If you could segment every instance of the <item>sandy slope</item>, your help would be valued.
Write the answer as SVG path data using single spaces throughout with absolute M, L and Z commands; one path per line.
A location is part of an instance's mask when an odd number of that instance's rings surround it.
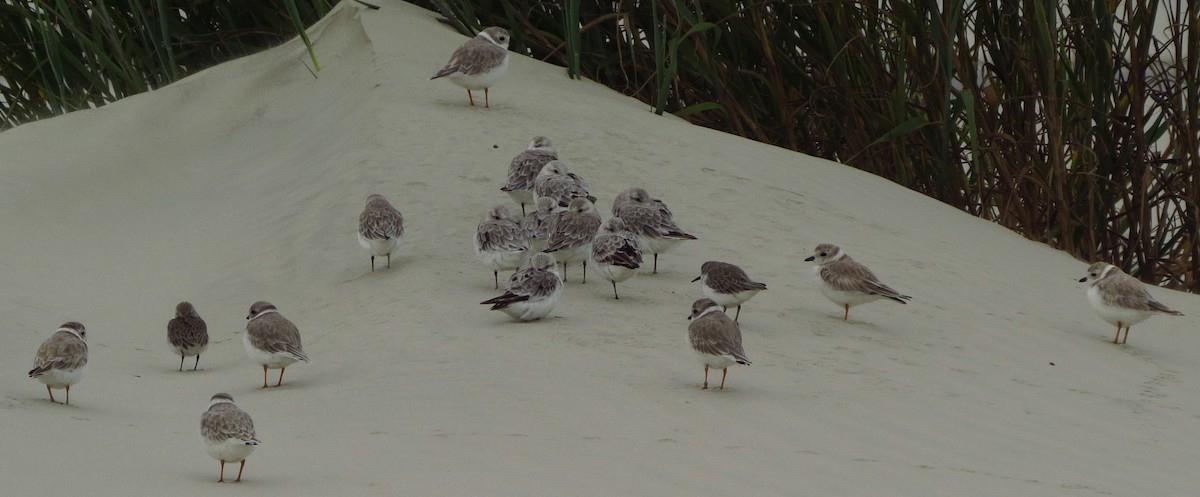
M 212 495 L 218 469 L 197 441 L 199 416 L 212 392 L 227 391 L 255 418 L 263 444 L 247 463 L 246 483 L 220 491 L 280 495 L 1131 495 L 1185 495 L 1195 492 L 1200 418 L 1198 298 L 1160 289 L 1154 295 L 1189 316 L 1151 319 L 1133 329 L 1128 347 L 1107 343 L 1112 331 L 1086 304 L 1080 261 L 854 169 L 655 116 L 643 105 L 592 83 L 568 80 L 561 69 L 516 56 L 489 109 L 468 108 L 461 88 L 427 79 L 463 39 L 411 5 L 389 1 L 378 12 L 345 5 L 312 30 L 324 71 L 314 80 L 297 42 L 222 65 L 161 90 L 0 134 L 0 296 L 4 451 L 0 451 L 6 495 Z M 612 301 L 606 282 L 571 283 L 552 320 L 522 325 L 475 303 L 493 296 L 492 275 L 471 258 L 470 235 L 486 208 L 508 200 L 499 190 L 508 161 L 536 134 L 549 134 L 576 171 L 590 180 L 606 216 L 614 194 L 638 183 L 669 203 L 681 225 L 701 238 L 662 258 L 658 276 L 641 275 L 622 285 L 622 301 Z M 701 289 L 690 281 L 709 258 L 737 263 L 770 287 L 743 308 L 745 344 L 754 366 L 732 369 L 726 391 L 700 391 L 702 372 L 684 341 L 689 306 Z M 837 242 L 914 300 L 907 307 L 881 302 L 853 309 L 850 323 L 814 289 L 804 257 L 821 241 Z M 258 390 L 259 372 L 242 353 L 240 334 L 250 302 L 268 299 L 299 325 L 313 363 L 289 368 L 284 389 Z M 57 325 L 71 319 L 88 325 L 93 367 L 66 407 L 48 402 L 41 384 L 24 377 L 37 346 Z M 391 270 L 373 273 L 355 239 L 356 217 L 367 194 L 386 194 L 406 215 L 409 238 Z M 180 373 L 165 344 L 165 326 L 177 301 L 187 299 L 207 318 L 213 342 L 197 373 Z

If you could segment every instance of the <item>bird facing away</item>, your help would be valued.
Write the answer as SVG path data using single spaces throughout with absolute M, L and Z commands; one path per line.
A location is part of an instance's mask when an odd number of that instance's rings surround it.
M 718 304 L 710 299 L 705 298 L 694 301 L 692 311 L 688 319 L 692 321 L 688 328 L 689 343 L 704 367 L 705 377 L 702 389 L 708 389 L 708 372 L 710 367 L 722 369 L 722 380 L 719 388 L 723 389 L 728 367 L 734 364 L 750 365 L 751 361 L 746 357 L 742 344 L 742 339 L 739 327 L 720 309 Z
M 651 252 L 654 256 L 653 274 L 657 274 L 657 261 L 659 253 L 664 253 L 683 240 L 696 240 L 695 236 L 685 232 L 675 224 L 672 213 L 662 201 L 651 197 L 645 189 L 635 187 L 625 190 L 614 200 L 613 215 L 623 218 L 630 229 L 641 237 L 644 252 Z
M 535 136 L 527 149 L 513 158 L 509 166 L 506 182 L 501 191 L 507 192 L 513 200 L 521 205 L 522 215 L 526 216 L 526 205 L 534 203 L 533 192 L 534 182 L 541 170 L 548 162 L 558 159 L 556 150 L 551 140 L 544 136 Z
M 257 301 L 250 307 L 244 338 L 244 347 L 251 360 L 263 367 L 264 380 L 263 388 L 267 388 L 267 369 L 281 369 L 276 387 L 281 386 L 286 367 L 298 361 L 309 363 L 309 358 L 303 349 L 298 328 L 280 313 L 274 305 L 265 301 Z
M 52 402 L 56 402 L 51 389 L 66 389 L 66 399 L 64 404 L 69 405 L 70 386 L 82 380 L 88 361 L 88 347 L 86 341 L 86 328 L 78 322 L 68 322 L 63 324 L 47 339 L 41 344 L 35 357 L 33 369 L 28 372 L 29 377 L 34 378 L 45 384 Z
M 491 305 L 490 310 L 499 310 L 518 320 L 527 321 L 541 319 L 551 312 L 560 298 L 563 286 L 558 271 L 557 264 L 553 256 L 543 253 L 536 253 L 531 258 L 528 267 L 517 272 L 511 277 L 504 294 L 480 303 L 484 305 Z
M 812 255 L 804 260 L 817 263 L 813 270 L 821 291 L 827 298 L 844 308 L 844 320 L 848 320 L 849 307 L 885 298 L 903 304 L 912 297 L 899 293 L 883 283 L 864 265 L 854 260 L 839 247 L 832 244 L 819 244 Z
M 744 270 L 733 264 L 716 261 L 709 261 L 702 264 L 700 276 L 691 281 L 701 281 L 703 294 L 727 310 L 728 306 L 737 305 L 737 311 L 734 321 L 738 321 L 742 304 L 752 298 L 759 292 L 767 289 L 765 284 L 751 280 Z
M 1126 273 L 1116 266 L 1103 262 L 1095 262 L 1089 266 L 1087 275 L 1078 282 L 1089 282 L 1087 293 L 1088 301 L 1102 319 L 1118 327 L 1113 343 L 1126 344 L 1130 327 L 1157 313 L 1179 316 L 1183 314 L 1170 308 L 1154 299 L 1141 282 Z M 1118 342 L 1123 326 L 1125 331 L 1124 338 Z
M 592 202 L 585 198 L 580 197 L 570 201 L 566 211 L 559 214 L 552 224 L 552 230 L 544 253 L 555 253 L 557 259 L 563 262 L 564 282 L 567 265 L 571 262 L 581 261 L 583 265 L 583 283 L 586 283 L 587 260 L 590 256 L 592 242 L 601 224 L 600 216 L 596 211 Z
M 240 465 L 236 482 L 241 482 L 246 459 L 260 443 L 256 436 L 253 422 L 250 416 L 236 405 L 230 395 L 225 393 L 217 393 L 211 397 L 210 405 L 201 418 L 200 432 L 208 454 L 220 462 L 220 477 L 218 482 L 224 482 L 224 467 L 226 462 L 238 462 Z
M 369 251 L 372 273 L 375 269 L 374 260 L 376 256 L 387 256 L 387 267 L 390 268 L 390 255 L 396 247 L 404 234 L 403 219 L 401 213 L 390 204 L 382 195 L 372 194 L 367 198 L 366 205 L 360 216 L 358 238 L 359 244 Z
M 601 275 L 612 283 L 614 294 L 614 299 L 619 299 L 616 283 L 626 281 L 635 275 L 643 260 L 637 237 L 628 228 L 622 219 L 618 217 L 612 217 L 603 223 L 599 232 L 592 241 L 591 258 Z
M 547 197 L 543 197 L 536 200 L 537 209 L 522 219 L 521 224 L 526 231 L 531 252 L 540 252 L 546 248 L 547 243 L 553 223 L 557 216 L 566 209 L 566 204 L 561 204 L 554 199 Z
M 483 90 L 485 94 L 485 108 L 490 108 L 488 91 L 506 71 L 509 63 L 509 34 L 505 29 L 493 26 L 485 29 L 456 49 L 445 66 L 429 79 L 448 77 L 451 82 L 467 90 L 470 104 L 474 106 L 472 90 Z
M 594 203 L 597 199 L 587 189 L 588 184 L 586 180 L 572 172 L 565 162 L 559 160 L 555 160 L 547 163 L 538 174 L 534 182 L 534 198 L 549 197 L 554 199 L 561 203 L 568 203 L 575 198 L 584 197 Z
M 175 310 L 175 317 L 170 320 L 167 327 L 168 342 L 171 346 L 181 357 L 181 361 L 179 371 L 183 371 L 183 364 L 185 357 L 192 356 L 196 357 L 192 372 L 197 370 L 200 356 L 207 348 L 209 340 L 206 323 L 198 314 L 193 305 L 185 301 L 178 304 Z
M 525 230 L 510 214 L 506 206 L 494 206 L 483 218 L 479 224 L 474 239 L 474 252 L 477 258 L 494 272 L 495 289 L 498 289 L 498 270 L 516 270 L 525 258 L 528 247 L 527 234 Z

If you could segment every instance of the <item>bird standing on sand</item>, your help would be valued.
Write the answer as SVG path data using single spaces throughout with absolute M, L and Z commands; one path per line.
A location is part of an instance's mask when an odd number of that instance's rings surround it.
M 474 239 L 474 253 L 478 259 L 494 272 L 495 289 L 498 289 L 498 270 L 513 270 L 519 268 L 525 258 L 528 247 L 528 236 L 526 231 L 510 214 L 507 207 L 502 205 L 491 208 L 479 223 Z
M 827 298 L 844 308 L 844 320 L 848 320 L 849 309 L 853 306 L 885 298 L 903 304 L 912 297 L 900 293 L 880 281 L 870 269 L 853 259 L 838 246 L 831 244 L 820 244 L 805 261 L 816 263 L 812 271 L 817 280 L 821 291 Z
M 640 236 L 643 244 L 643 252 L 649 252 L 654 255 L 653 274 L 657 274 L 657 262 L 659 253 L 664 253 L 682 240 L 696 240 L 695 236 L 685 232 L 675 224 L 672 213 L 662 201 L 651 197 L 646 190 L 637 187 L 624 190 L 614 201 L 612 211 L 614 216 L 621 217 L 632 230 Z
M 181 361 L 179 371 L 183 371 L 184 358 L 188 356 L 195 356 L 196 358 L 192 371 L 197 371 L 200 354 L 206 350 L 209 340 L 206 323 L 198 314 L 193 305 L 185 301 L 178 304 L 175 310 L 175 317 L 168 322 L 167 334 L 169 343 L 172 347 L 181 357 Z
M 360 215 L 358 238 L 359 244 L 369 251 L 372 273 L 375 269 L 374 260 L 376 256 L 387 256 L 387 267 L 390 268 L 390 254 L 394 251 L 404 234 L 403 217 L 382 195 L 372 194 L 367 199 L 365 208 Z
M 303 349 L 298 329 L 293 323 L 282 315 L 273 304 L 265 301 L 259 301 L 250 306 L 244 337 L 244 347 L 251 360 L 263 366 L 264 380 L 263 388 L 268 388 L 267 369 L 281 369 L 276 387 L 281 386 L 286 367 L 298 361 L 308 363 L 309 359 Z
M 514 201 L 520 204 L 522 209 L 522 215 L 526 217 L 526 205 L 534 203 L 533 189 L 535 180 L 546 163 L 558 159 L 556 149 L 549 138 L 542 136 L 535 136 L 526 150 L 514 157 L 510 164 L 505 184 L 501 189 L 512 197 Z
M 456 49 L 447 64 L 430 79 L 448 77 L 451 82 L 467 90 L 470 104 L 474 106 L 472 90 L 483 90 L 485 94 L 485 108 L 490 108 L 488 91 L 507 70 L 509 59 L 509 34 L 505 29 L 498 27 L 488 27 Z
M 716 261 L 709 261 L 702 264 L 700 276 L 691 281 L 701 281 L 703 294 L 720 305 L 726 310 L 728 306 L 737 305 L 737 311 L 734 321 L 738 321 L 742 304 L 752 298 L 759 292 L 767 289 L 765 284 L 751 280 L 744 270 L 733 264 Z
M 1130 327 L 1157 313 L 1179 316 L 1183 314 L 1170 308 L 1154 299 L 1139 281 L 1115 266 L 1100 261 L 1089 265 L 1088 274 L 1078 282 L 1090 281 L 1087 293 L 1088 300 L 1101 318 L 1118 328 L 1113 343 L 1126 344 Z M 1124 338 L 1118 342 L 1123 326 L 1125 331 Z
M 635 275 L 643 260 L 639 242 L 636 235 L 630 231 L 622 219 L 618 217 L 610 217 L 601 227 L 600 231 L 593 239 L 591 251 L 591 259 L 602 276 L 611 282 L 614 290 L 614 299 L 619 299 L 616 283 L 626 281 Z
M 220 477 L 218 482 L 224 482 L 224 466 L 226 462 L 240 462 L 239 472 L 235 482 L 241 482 L 246 459 L 260 443 L 256 436 L 253 422 L 250 416 L 236 405 L 230 395 L 225 393 L 219 393 L 212 396 L 209 407 L 202 415 L 200 430 L 208 454 L 220 462 Z
M 82 380 L 88 361 L 88 346 L 86 340 L 86 328 L 78 322 L 68 322 L 63 324 L 48 338 L 40 346 L 35 357 L 34 367 L 27 375 L 45 384 L 52 402 L 56 402 L 51 389 L 66 389 L 66 399 L 64 404 L 69 405 L 70 386 Z
M 688 331 L 689 343 L 704 367 L 705 377 L 702 389 L 707 389 L 709 368 L 717 368 L 723 371 L 720 389 L 724 387 L 728 367 L 734 364 L 750 365 L 751 361 L 746 356 L 742 346 L 742 338 L 738 325 L 727 316 L 713 300 L 705 298 L 694 301 L 692 311 L 688 319 L 692 321 L 689 325 Z

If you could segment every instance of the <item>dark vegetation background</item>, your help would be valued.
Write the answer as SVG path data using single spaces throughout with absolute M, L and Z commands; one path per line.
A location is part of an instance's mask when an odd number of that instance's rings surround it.
M 1086 259 L 1111 261 L 1150 283 L 1200 291 L 1200 248 L 1197 244 L 1200 186 L 1200 69 L 1194 56 L 1200 49 L 1200 1 L 1104 0 L 1027 1 L 899 0 L 851 1 L 608 0 L 413 0 L 468 36 L 491 24 L 511 30 L 514 51 L 567 67 L 570 75 L 592 79 L 646 102 L 654 112 L 670 112 L 699 124 L 861 168 Z M 0 0 L 0 129 L 47 116 L 100 105 L 168 83 L 204 67 L 285 41 L 333 7 L 327 0 L 222 1 L 180 0 Z M 319 60 L 306 62 L 319 77 Z

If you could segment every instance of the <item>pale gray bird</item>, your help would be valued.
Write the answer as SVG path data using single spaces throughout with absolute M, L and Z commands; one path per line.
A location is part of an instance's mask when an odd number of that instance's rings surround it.
M 453 83 L 467 90 L 470 104 L 474 106 L 472 90 L 483 90 L 485 94 L 485 108 L 490 108 L 488 91 L 507 70 L 509 59 L 509 48 L 510 37 L 508 31 L 502 28 L 493 26 L 485 29 L 456 49 L 445 66 L 429 79 L 447 77 Z
M 618 217 L 612 217 L 603 223 L 599 232 L 592 241 L 591 259 L 602 276 L 611 282 L 614 290 L 614 299 L 619 299 L 616 283 L 626 281 L 635 275 L 643 260 L 637 236 L 630 231 L 622 219 Z
M 522 215 L 526 216 L 526 204 L 534 204 L 533 188 L 535 180 L 542 169 L 548 162 L 558 159 L 556 150 L 551 140 L 544 136 L 535 136 L 527 149 L 513 158 L 510 164 L 505 184 L 500 190 L 508 193 L 522 207 Z
M 494 206 L 483 218 L 479 224 L 474 239 L 474 252 L 477 258 L 489 268 L 493 269 L 495 286 L 498 290 L 498 271 L 503 270 L 513 270 L 518 268 L 524 260 L 528 249 L 527 232 L 510 214 L 506 206 Z
M 742 337 L 738 325 L 725 314 L 717 303 L 710 299 L 705 298 L 694 301 L 692 311 L 688 319 L 692 321 L 688 329 L 689 343 L 705 369 L 705 379 L 702 389 L 708 389 L 708 372 L 710 367 L 723 370 L 722 379 L 719 389 L 723 389 L 728 367 L 734 364 L 750 365 L 751 361 L 747 358 L 742 345 Z
M 839 247 L 832 244 L 820 244 L 805 261 L 816 262 L 813 272 L 819 284 L 820 290 L 827 298 L 844 308 L 844 320 L 848 320 L 848 313 L 851 307 L 857 305 L 885 298 L 903 304 L 912 297 L 900 293 L 880 281 L 870 269 L 854 260 Z
M 28 374 L 30 378 L 34 378 L 46 385 L 51 401 L 56 403 L 51 389 L 66 389 L 65 404 L 69 404 L 70 387 L 82 380 L 88 361 L 88 346 L 86 340 L 86 328 L 78 322 L 68 322 L 63 324 L 48 338 L 40 346 L 35 356 L 34 367 Z
M 1088 273 L 1080 282 L 1090 281 L 1087 292 L 1088 300 L 1101 318 L 1118 328 L 1113 343 L 1117 344 L 1123 326 L 1125 331 L 1124 338 L 1119 343 L 1126 343 L 1130 327 L 1146 319 L 1156 313 L 1179 316 L 1183 314 L 1170 308 L 1153 298 L 1142 283 L 1115 266 L 1104 262 L 1095 262 L 1089 266 Z
M 734 321 L 739 321 L 741 305 L 753 297 L 759 292 L 767 289 L 765 284 L 753 281 L 741 268 L 733 264 L 716 261 L 708 261 L 702 264 L 700 275 L 691 281 L 701 281 L 703 294 L 720 305 L 727 311 L 728 306 L 737 305 L 737 311 Z
M 300 335 L 296 326 L 281 314 L 273 304 L 263 301 L 253 303 L 249 311 L 244 337 L 244 347 L 251 360 L 263 366 L 264 378 L 263 388 L 268 388 L 267 369 L 281 369 L 276 387 L 281 386 L 286 367 L 298 361 L 308 363 L 309 359 L 302 346 Z
M 566 267 L 570 262 L 581 261 L 583 265 L 583 283 L 586 283 L 586 276 L 587 260 L 590 256 L 592 241 L 600 227 L 601 219 L 590 200 L 580 197 L 570 201 L 566 211 L 559 214 L 552 225 L 552 231 L 546 248 L 543 252 L 556 254 L 555 258 L 563 262 L 563 273 L 565 282 Z
M 403 217 L 400 212 L 381 195 L 373 194 L 368 197 L 365 208 L 360 215 L 358 238 L 359 244 L 369 251 L 372 273 L 375 269 L 374 260 L 376 256 L 387 256 L 387 267 L 390 268 L 390 256 L 404 235 Z
M 696 240 L 695 236 L 685 232 L 675 223 L 672 212 L 663 202 L 650 196 L 644 189 L 635 187 L 625 190 L 614 200 L 613 215 L 622 218 L 632 231 L 640 235 L 643 245 L 643 252 L 648 252 L 654 255 L 653 273 L 657 273 L 657 261 L 659 253 L 664 253 L 683 240 Z
M 209 408 L 202 414 L 200 430 L 208 454 L 220 462 L 220 475 L 219 482 L 224 482 L 224 466 L 226 462 L 240 463 L 238 475 L 235 482 L 241 481 L 246 459 L 260 443 L 256 436 L 253 422 L 250 416 L 234 404 L 232 397 L 225 393 L 217 393 L 211 397 Z

